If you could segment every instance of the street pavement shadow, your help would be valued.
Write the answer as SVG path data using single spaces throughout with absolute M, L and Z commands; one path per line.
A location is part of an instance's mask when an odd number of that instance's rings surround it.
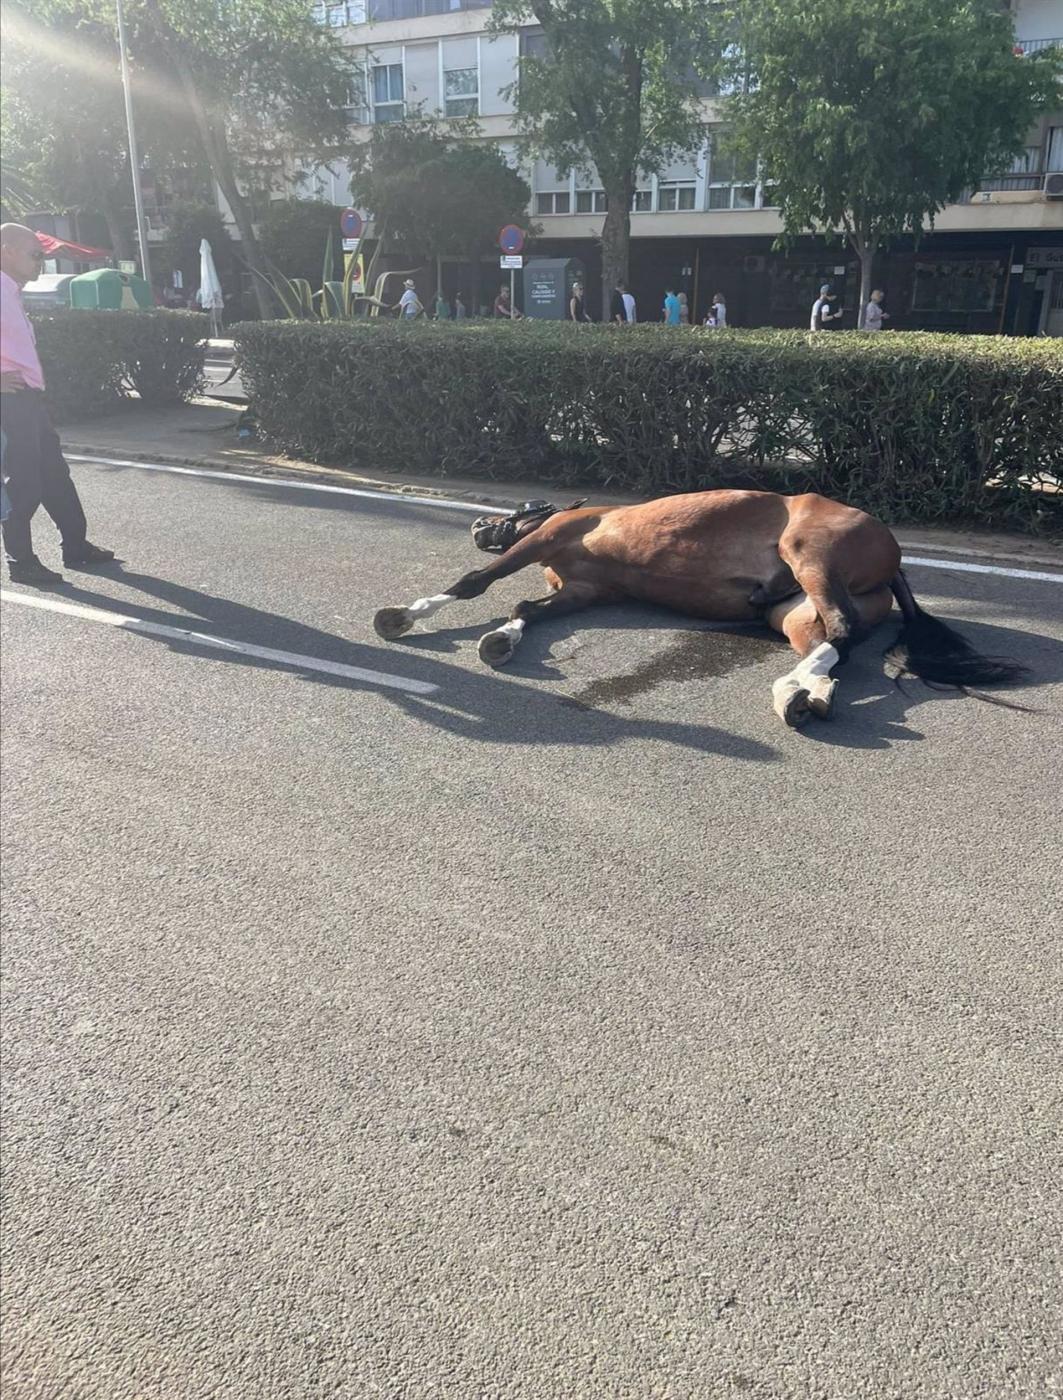
M 691 749 L 752 762 L 779 761 L 780 752 L 769 744 L 707 725 L 629 717 L 553 694 L 523 683 L 519 672 L 500 677 L 485 669 L 469 669 L 389 647 L 361 644 L 304 623 L 163 578 L 114 565 L 100 574 L 159 601 L 164 607 L 135 606 L 138 619 L 171 627 L 208 630 L 230 639 L 436 684 L 441 688 L 435 695 L 418 696 L 312 670 L 301 673 L 308 682 L 340 689 L 371 690 L 415 716 L 449 732 L 484 743 L 609 746 L 630 738 L 661 740 Z M 137 634 L 141 637 L 165 643 L 172 651 L 246 667 L 299 673 L 299 665 L 218 650 L 187 640 Z M 68 585 L 61 596 L 102 610 L 129 614 L 130 602 L 94 589 Z

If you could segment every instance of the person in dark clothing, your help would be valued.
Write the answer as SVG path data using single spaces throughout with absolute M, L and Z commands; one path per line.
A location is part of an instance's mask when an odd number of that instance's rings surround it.
M 114 551 L 102 549 L 86 540 L 86 517 L 44 402 L 44 377 L 32 328 L 21 301 L 21 288 L 40 273 L 42 249 L 32 229 L 11 222 L 0 226 L 0 387 L 5 444 L 3 471 L 10 509 L 1 527 L 11 580 L 45 587 L 63 583 L 63 576 L 41 564 L 33 550 L 30 521 L 41 504 L 60 530 L 64 563 L 71 568 L 84 568 L 113 561 Z
M 627 320 L 623 297 L 626 288 L 624 283 L 618 282 L 612 292 L 610 303 L 610 323 L 625 325 Z
M 569 303 L 569 320 L 579 323 L 589 322 L 590 318 L 586 311 L 584 292 L 581 283 L 575 282 L 572 287 Z

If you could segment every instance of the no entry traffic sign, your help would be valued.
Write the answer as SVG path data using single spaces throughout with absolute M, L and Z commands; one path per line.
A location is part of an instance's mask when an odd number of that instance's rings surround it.
M 358 239 L 363 232 L 364 222 L 360 213 L 351 207 L 343 211 L 340 220 L 342 235 L 348 239 Z
M 523 249 L 525 238 L 524 232 L 518 226 L 508 225 L 501 230 L 498 239 L 498 244 L 503 253 L 513 255 L 520 253 Z

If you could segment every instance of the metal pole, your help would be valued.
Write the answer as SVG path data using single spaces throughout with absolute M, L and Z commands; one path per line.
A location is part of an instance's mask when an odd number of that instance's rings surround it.
M 516 310 L 515 303 L 515 270 L 510 268 L 510 292 L 511 320 L 514 319 L 514 314 Z
M 131 168 L 142 276 L 150 286 L 151 280 L 146 221 L 139 177 L 140 169 L 135 133 L 131 88 L 127 56 L 122 0 L 116 0 L 117 19 L 121 69 L 128 137 L 128 151 Z

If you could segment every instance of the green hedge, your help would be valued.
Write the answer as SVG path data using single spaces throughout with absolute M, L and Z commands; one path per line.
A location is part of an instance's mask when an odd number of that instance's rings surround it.
M 31 312 L 47 387 L 46 393 L 52 415 L 57 421 L 106 412 L 133 392 L 150 405 L 165 405 L 183 402 L 202 389 L 207 319 L 197 313 L 166 311 L 100 311 L 57 309 Z
M 1028 529 L 1059 527 L 1063 481 L 1063 346 L 1055 342 L 910 333 L 821 333 L 596 327 L 561 324 L 247 323 L 234 328 L 243 377 L 260 427 L 289 454 L 367 471 L 432 473 L 590 484 L 651 494 L 734 485 L 823 492 L 895 521 L 977 521 Z

